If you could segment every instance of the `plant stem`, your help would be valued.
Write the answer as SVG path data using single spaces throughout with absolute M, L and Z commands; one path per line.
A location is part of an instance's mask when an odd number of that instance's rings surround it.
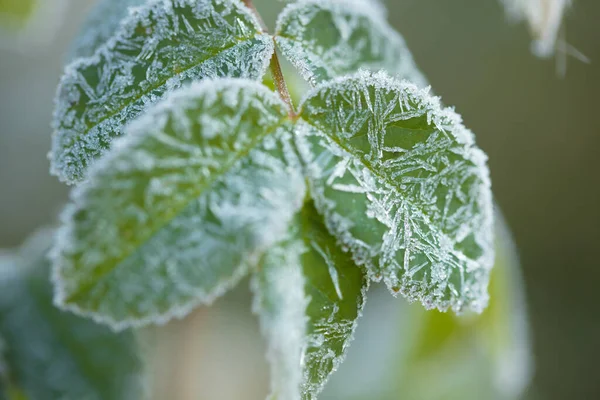
M 282 72 L 279 60 L 277 54 L 275 49 L 270 65 L 272 75 L 278 91 L 283 101 L 288 105 L 290 118 L 294 120 L 297 118 L 292 99 Z
M 295 120 L 297 116 L 290 93 L 287 86 L 276 50 L 275 49 L 270 62 L 270 67 L 271 73 L 279 94 L 288 107 L 289 111 L 289 115 L 291 119 Z M 268 33 L 268 29 L 261 15 L 253 4 L 252 0 L 243 0 L 243 3 L 251 10 L 258 20 L 264 33 Z
M 242 0 L 245 5 L 250 9 L 257 18 L 261 26 L 263 32 L 268 33 L 268 29 L 262 17 L 256 8 L 253 4 L 252 0 Z

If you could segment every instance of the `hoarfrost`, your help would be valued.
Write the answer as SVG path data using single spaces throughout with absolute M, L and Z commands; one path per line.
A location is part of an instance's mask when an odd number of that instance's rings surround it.
M 129 15 L 129 11 L 131 7 L 140 6 L 147 2 L 147 0 L 100 0 L 83 23 L 83 27 L 81 31 L 77 36 L 73 44 L 68 58 L 71 60 L 82 57 L 89 57 L 93 55 L 99 47 L 111 38 L 119 28 L 123 20 Z
M 284 103 L 264 86 L 249 80 L 223 79 L 197 83 L 170 96 L 128 128 L 127 135 L 116 141 L 113 150 L 91 167 L 89 180 L 73 190 L 72 201 L 63 214 L 63 222 L 52 256 L 55 266 L 56 302 L 60 306 L 110 324 L 116 329 L 153 322 L 162 323 L 174 316 L 182 317 L 197 303 L 207 303 L 238 282 L 261 252 L 286 231 L 288 222 L 300 206 L 304 197 L 305 185 L 298 159 L 291 147 L 291 132 Z M 219 131 L 214 131 L 213 120 L 220 120 Z
M 292 243 L 285 247 L 277 247 L 267 252 L 261 264 L 261 270 L 253 280 L 252 284 L 255 295 L 254 310 L 260 317 L 261 326 L 268 343 L 267 357 L 271 367 L 271 398 L 277 399 L 300 400 L 300 388 L 302 381 L 302 372 L 305 361 L 304 354 L 307 343 L 306 339 L 307 321 L 306 310 L 310 300 L 306 297 L 303 287 L 305 283 L 299 258 L 303 251 L 303 243 Z
M 306 204 L 291 226 L 287 236 L 275 246 L 268 250 L 262 259 L 252 283 L 255 295 L 254 310 L 260 316 L 261 327 L 269 345 L 268 356 L 272 373 L 272 397 L 291 400 L 315 400 L 329 378 L 343 360 L 354 333 L 358 319 L 365 303 L 368 279 L 363 270 L 353 264 L 351 257 L 337 246 L 335 238 L 330 235 L 311 202 Z
M 54 134 L 50 156 L 52 173 L 68 183 L 74 183 L 83 179 L 88 165 L 108 149 L 114 137 L 121 135 L 123 126 L 141 114 L 166 94 L 191 81 L 219 77 L 236 77 L 259 79 L 264 75 L 273 51 L 273 39 L 262 32 L 256 18 L 241 4 L 233 0 L 154 0 L 141 7 L 133 8 L 127 19 L 122 22 L 118 31 L 90 57 L 77 59 L 67 67 L 58 88 L 53 124 Z
M 419 300 L 428 308 L 481 311 L 487 304 L 487 287 L 493 259 L 493 221 L 490 183 L 485 154 L 475 146 L 473 134 L 462 125 L 460 117 L 450 109 L 441 107 L 439 100 L 406 81 L 401 82 L 383 73 L 374 74 L 364 71 L 352 76 L 338 79 L 315 88 L 303 102 L 297 127 L 297 146 L 308 167 L 311 184 L 310 190 L 320 211 L 325 214 L 328 227 L 353 254 L 356 262 L 366 266 L 373 281 L 383 279 L 393 293 L 400 292 L 411 300 Z
M 426 80 L 417 68 L 403 38 L 387 23 L 385 8 L 377 2 L 360 0 L 303 0 L 287 6 L 279 17 L 276 32 L 276 41 L 283 53 L 309 82 L 313 85 L 332 78 L 356 72 L 360 69 L 368 69 L 374 71 L 384 69 L 400 78 L 409 80 L 419 86 L 427 86 Z

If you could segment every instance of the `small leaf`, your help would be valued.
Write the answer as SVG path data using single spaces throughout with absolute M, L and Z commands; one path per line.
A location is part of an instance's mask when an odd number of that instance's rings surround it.
M 89 180 L 73 190 L 71 205 L 65 210 L 58 240 L 53 252 L 58 303 L 64 307 L 112 325 L 116 329 L 153 322 L 165 322 L 173 316 L 184 316 L 196 304 L 207 303 L 236 283 L 265 248 L 287 229 L 287 224 L 301 204 L 305 189 L 304 180 L 290 142 L 291 131 L 285 106 L 278 96 L 259 83 L 238 79 L 225 79 L 198 83 L 171 95 L 128 129 L 127 133 L 90 171 Z
M 369 301 L 355 335 L 350 354 L 319 398 L 330 400 L 388 400 L 400 398 L 404 399 L 451 400 L 479 399 L 508 400 L 522 399 L 531 378 L 531 350 L 528 338 L 526 308 L 518 263 L 513 245 L 501 215 L 496 213 L 496 258 L 490 283 L 490 304 L 481 315 L 471 313 L 459 316 L 426 310 L 418 304 L 391 301 L 379 291 L 378 285 L 373 285 L 369 292 Z
M 456 400 L 472 397 L 476 393 L 478 398 L 512 400 L 521 399 L 531 376 L 531 364 L 525 304 L 518 262 L 510 234 L 501 215 L 496 215 L 496 260 L 490 284 L 490 305 L 481 315 L 460 317 L 412 308 L 406 315 L 407 324 L 414 327 L 416 341 L 411 343 L 406 359 L 402 360 L 403 366 L 397 369 L 404 372 L 396 377 L 396 390 L 401 390 L 409 398 L 425 398 L 433 400 Z M 398 341 L 404 341 L 405 337 L 398 337 Z M 438 384 L 431 385 L 432 380 Z
M 129 15 L 131 7 L 140 6 L 150 0 L 100 0 L 95 6 L 87 17 L 80 32 L 75 39 L 70 51 L 69 58 L 71 60 L 82 57 L 90 57 L 106 42 L 118 31 L 122 21 Z
M 272 398 L 289 400 L 304 399 L 316 399 L 329 377 L 343 360 L 365 302 L 368 279 L 361 269 L 355 265 L 350 256 L 337 246 L 335 238 L 328 233 L 312 203 L 307 203 L 292 225 L 288 237 L 266 253 L 253 282 L 255 296 L 255 311 L 259 314 L 263 331 L 269 342 L 268 358 L 271 364 L 272 384 Z
M 303 0 L 287 6 L 278 19 L 276 34 L 276 41 L 282 52 L 296 67 L 305 78 L 313 85 L 340 76 L 357 72 L 360 68 L 375 71 L 383 69 L 400 78 L 408 80 L 420 86 L 427 86 L 426 80 L 418 70 L 402 37 L 387 23 L 385 10 L 379 2 L 362 0 Z
M 320 212 L 325 213 L 328 227 L 353 253 L 357 263 L 366 265 L 372 280 L 383 280 L 394 293 L 400 292 L 411 300 L 419 300 L 428 308 L 461 310 L 466 307 L 481 312 L 487 303 L 487 288 L 493 257 L 492 206 L 490 185 L 485 154 L 475 146 L 472 133 L 461 124 L 460 117 L 451 110 L 441 108 L 438 99 L 406 82 L 400 82 L 382 73 L 374 74 L 364 72 L 317 87 L 303 103 L 298 128 L 298 145 L 311 175 L 311 191 Z
M 152 104 L 186 82 L 202 79 L 206 77 L 242 77 L 252 79 L 262 79 L 273 51 L 273 42 L 270 36 L 262 33 L 256 18 L 239 2 L 234 0 L 157 0 L 137 8 L 123 21 L 115 34 L 90 57 L 77 59 L 67 67 L 58 88 L 53 126 L 54 130 L 52 150 L 50 155 L 52 172 L 68 183 L 74 183 L 84 178 L 86 169 L 94 160 L 108 149 L 114 137 L 121 135 L 123 126 L 144 112 Z
M 137 352 L 137 346 L 131 333 L 116 334 L 109 329 L 55 308 L 52 303 L 52 289 L 49 279 L 49 264 L 45 256 L 51 240 L 50 231 L 38 234 L 25 245 L 18 256 L 10 262 L 0 264 L 0 334 L 5 340 L 6 377 L 10 379 L 7 386 L 9 399 L 33 399 L 96 400 L 113 399 L 133 400 L 141 398 L 143 393 L 141 371 L 142 367 Z

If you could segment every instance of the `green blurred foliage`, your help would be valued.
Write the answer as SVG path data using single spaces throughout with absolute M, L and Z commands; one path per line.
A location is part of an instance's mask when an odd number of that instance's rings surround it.
M 14 27 L 19 28 L 23 27 L 34 13 L 35 12 L 39 2 L 38 0 L 0 0 L 0 21 L 4 21 Z
M 0 392 L 4 392 L 8 400 L 26 399 L 31 400 L 55 399 L 70 400 L 125 400 L 141 398 L 142 388 L 142 367 L 137 352 L 138 348 L 131 332 L 116 334 L 108 328 L 91 321 L 60 310 L 53 305 L 53 289 L 50 282 L 50 266 L 45 254 L 52 239 L 53 231 L 39 231 L 14 255 L 0 258 L 0 335 L 5 343 L 3 354 L 4 362 L 0 361 Z

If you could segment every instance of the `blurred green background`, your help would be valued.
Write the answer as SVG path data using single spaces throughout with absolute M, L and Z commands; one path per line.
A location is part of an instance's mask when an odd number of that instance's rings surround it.
M 600 399 L 600 309 L 597 295 L 600 278 L 600 264 L 597 252 L 600 233 L 600 125 L 597 110 L 600 105 L 600 2 L 596 0 L 576 0 L 566 19 L 567 41 L 591 59 L 589 65 L 570 58 L 566 78 L 558 77 L 554 61 L 536 59 L 529 53 L 529 35 L 525 26 L 507 23 L 503 10 L 497 0 L 389 0 L 390 20 L 404 36 L 419 65 L 445 103 L 454 105 L 469 127 L 476 133 L 478 144 L 489 154 L 495 195 L 513 231 L 521 259 L 530 314 L 535 370 L 533 385 L 528 395 L 536 399 Z M 0 48 L 0 248 L 18 245 L 32 231 L 41 225 L 53 222 L 69 190 L 48 174 L 47 152 L 50 145 L 50 121 L 54 92 L 69 43 L 94 0 L 72 0 L 53 41 L 30 48 Z M 248 324 L 255 329 L 250 316 L 246 314 L 232 326 Z M 225 327 L 233 325 L 215 316 L 207 319 Z M 253 357 L 261 351 L 259 343 L 250 352 Z M 194 334 L 179 330 L 177 336 Z

